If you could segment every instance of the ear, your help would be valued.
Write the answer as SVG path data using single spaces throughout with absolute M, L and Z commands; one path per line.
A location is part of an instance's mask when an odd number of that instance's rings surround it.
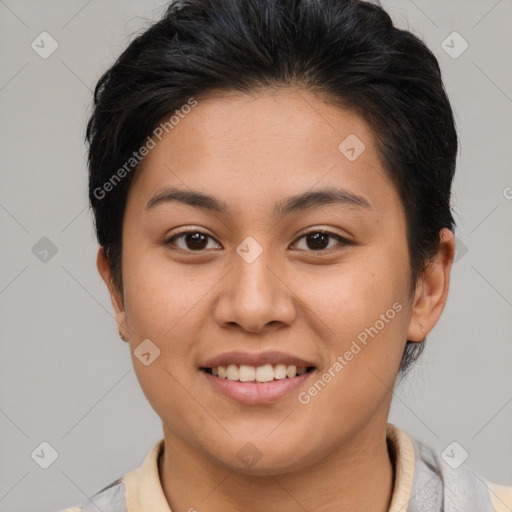
M 114 286 L 110 264 L 103 247 L 99 247 L 96 263 L 97 268 L 110 293 L 111 301 L 115 314 L 116 321 L 120 336 L 124 341 L 128 341 L 126 322 L 126 318 L 123 301 L 120 291 Z
M 449 287 L 451 267 L 455 253 L 455 241 L 453 232 L 444 227 L 440 232 L 441 240 L 439 250 L 418 281 L 412 306 L 412 310 L 407 339 L 411 341 L 421 342 L 434 327 L 441 315 L 446 303 Z

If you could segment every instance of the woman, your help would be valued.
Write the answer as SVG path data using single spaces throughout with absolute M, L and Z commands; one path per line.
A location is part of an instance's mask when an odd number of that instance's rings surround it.
M 93 114 L 88 125 L 90 194 L 99 245 L 97 267 L 111 295 L 121 338 L 129 343 L 136 375 L 148 401 L 162 420 L 164 437 L 153 448 L 142 465 L 98 492 L 92 499 L 67 511 L 264 511 L 477 511 L 510 510 L 512 489 L 488 483 L 462 464 L 449 464 L 434 451 L 387 422 L 395 381 L 404 376 L 421 352 L 446 303 L 455 248 L 449 196 L 456 163 L 457 137 L 452 111 L 434 55 L 412 34 L 394 27 L 388 14 L 376 4 L 347 0 L 175 0 L 162 19 L 134 40 L 97 84 Z

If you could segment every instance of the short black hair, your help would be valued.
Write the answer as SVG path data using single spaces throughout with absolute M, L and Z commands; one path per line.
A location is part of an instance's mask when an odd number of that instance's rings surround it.
M 406 214 L 410 269 L 411 298 L 416 284 L 439 248 L 441 228 L 445 227 L 454 232 L 455 223 L 450 206 L 451 186 L 455 170 L 458 142 L 453 113 L 442 81 L 440 67 L 434 55 L 421 40 L 410 32 L 396 28 L 387 12 L 377 4 L 356 0 L 173 0 L 162 18 L 136 37 L 99 80 L 94 91 L 93 111 L 87 125 L 89 180 L 89 197 L 94 216 L 97 238 L 109 261 L 115 286 L 123 297 L 121 258 L 122 244 L 122 224 L 129 187 L 139 165 L 134 155 L 163 120 L 194 100 L 205 98 L 217 90 L 249 93 L 264 88 L 294 87 L 321 94 L 330 101 L 361 116 L 372 129 L 383 166 L 400 195 Z M 407 341 L 400 368 L 402 377 L 422 352 L 425 344 Z

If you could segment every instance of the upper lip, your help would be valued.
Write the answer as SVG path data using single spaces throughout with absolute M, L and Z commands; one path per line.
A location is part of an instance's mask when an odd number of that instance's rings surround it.
M 284 364 L 288 366 L 294 365 L 298 367 L 315 367 L 315 363 L 308 361 L 296 356 L 277 351 L 269 351 L 258 353 L 253 353 L 236 351 L 232 351 L 218 355 L 205 361 L 200 367 L 205 368 L 211 368 L 221 366 L 228 366 L 229 364 L 253 366 L 257 367 L 267 364 Z

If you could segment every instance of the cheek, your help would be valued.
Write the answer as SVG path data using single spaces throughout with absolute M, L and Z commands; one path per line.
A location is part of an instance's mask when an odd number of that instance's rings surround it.
M 311 307 L 330 329 L 342 339 L 355 335 L 366 327 L 373 325 L 397 300 L 405 308 L 404 302 L 408 291 L 407 280 L 407 267 L 398 251 L 384 250 L 387 248 L 369 248 L 365 253 L 361 251 L 337 265 L 321 268 L 313 273 L 303 273 L 300 279 L 294 279 L 294 289 L 302 300 Z
M 361 409 L 362 403 L 379 401 L 388 391 L 387 386 L 393 386 L 405 345 L 407 329 L 409 319 L 407 254 L 402 251 L 389 249 L 369 251 L 367 256 L 352 261 L 345 266 L 341 265 L 331 271 L 331 275 L 308 279 L 300 278 L 304 300 L 322 321 L 317 324 L 323 331 L 323 340 L 330 358 L 324 362 L 326 370 L 331 369 L 331 373 L 321 380 L 329 381 L 330 391 L 323 396 L 326 408 L 330 400 L 344 410 L 350 410 L 354 407 Z M 372 407 L 364 407 L 366 411 Z
M 192 278 L 167 262 L 145 259 L 141 251 L 137 258 L 134 252 L 132 257 L 126 259 L 125 275 L 130 276 L 125 285 L 125 303 L 126 319 L 130 334 L 130 346 L 133 366 L 142 390 L 148 401 L 160 417 L 168 419 L 172 424 L 175 417 L 186 418 L 190 407 L 190 397 L 184 389 L 193 375 L 193 366 L 191 362 L 191 343 L 197 336 L 197 329 L 205 314 L 201 307 L 201 300 L 206 291 L 205 286 L 198 286 L 202 282 L 196 277 Z M 136 350 L 140 343 L 148 338 L 159 351 L 157 357 L 147 366 L 137 357 Z M 150 344 L 150 351 L 154 350 Z
M 341 307 L 338 316 L 329 320 L 337 335 L 335 341 L 331 335 L 328 349 L 329 359 L 317 377 L 299 398 L 300 405 L 314 418 L 318 428 L 317 432 L 334 439 L 342 439 L 369 424 L 374 416 L 380 414 L 387 415 L 392 394 L 406 340 L 407 307 L 398 301 L 392 302 L 386 296 L 380 304 L 374 298 L 371 304 L 355 304 L 345 308 Z M 319 433 L 316 440 L 320 445 L 323 441 Z M 329 410 L 328 415 L 322 413 Z
M 171 264 L 164 254 L 152 257 L 148 250 L 145 255 L 141 251 L 126 258 L 125 276 L 130 276 L 125 285 L 125 296 L 127 320 L 132 332 L 145 337 L 157 339 L 163 341 L 168 340 L 174 332 L 180 331 L 192 321 L 196 321 L 201 299 L 208 287 L 208 278 L 202 279 L 199 272 L 191 266 L 179 266 Z

